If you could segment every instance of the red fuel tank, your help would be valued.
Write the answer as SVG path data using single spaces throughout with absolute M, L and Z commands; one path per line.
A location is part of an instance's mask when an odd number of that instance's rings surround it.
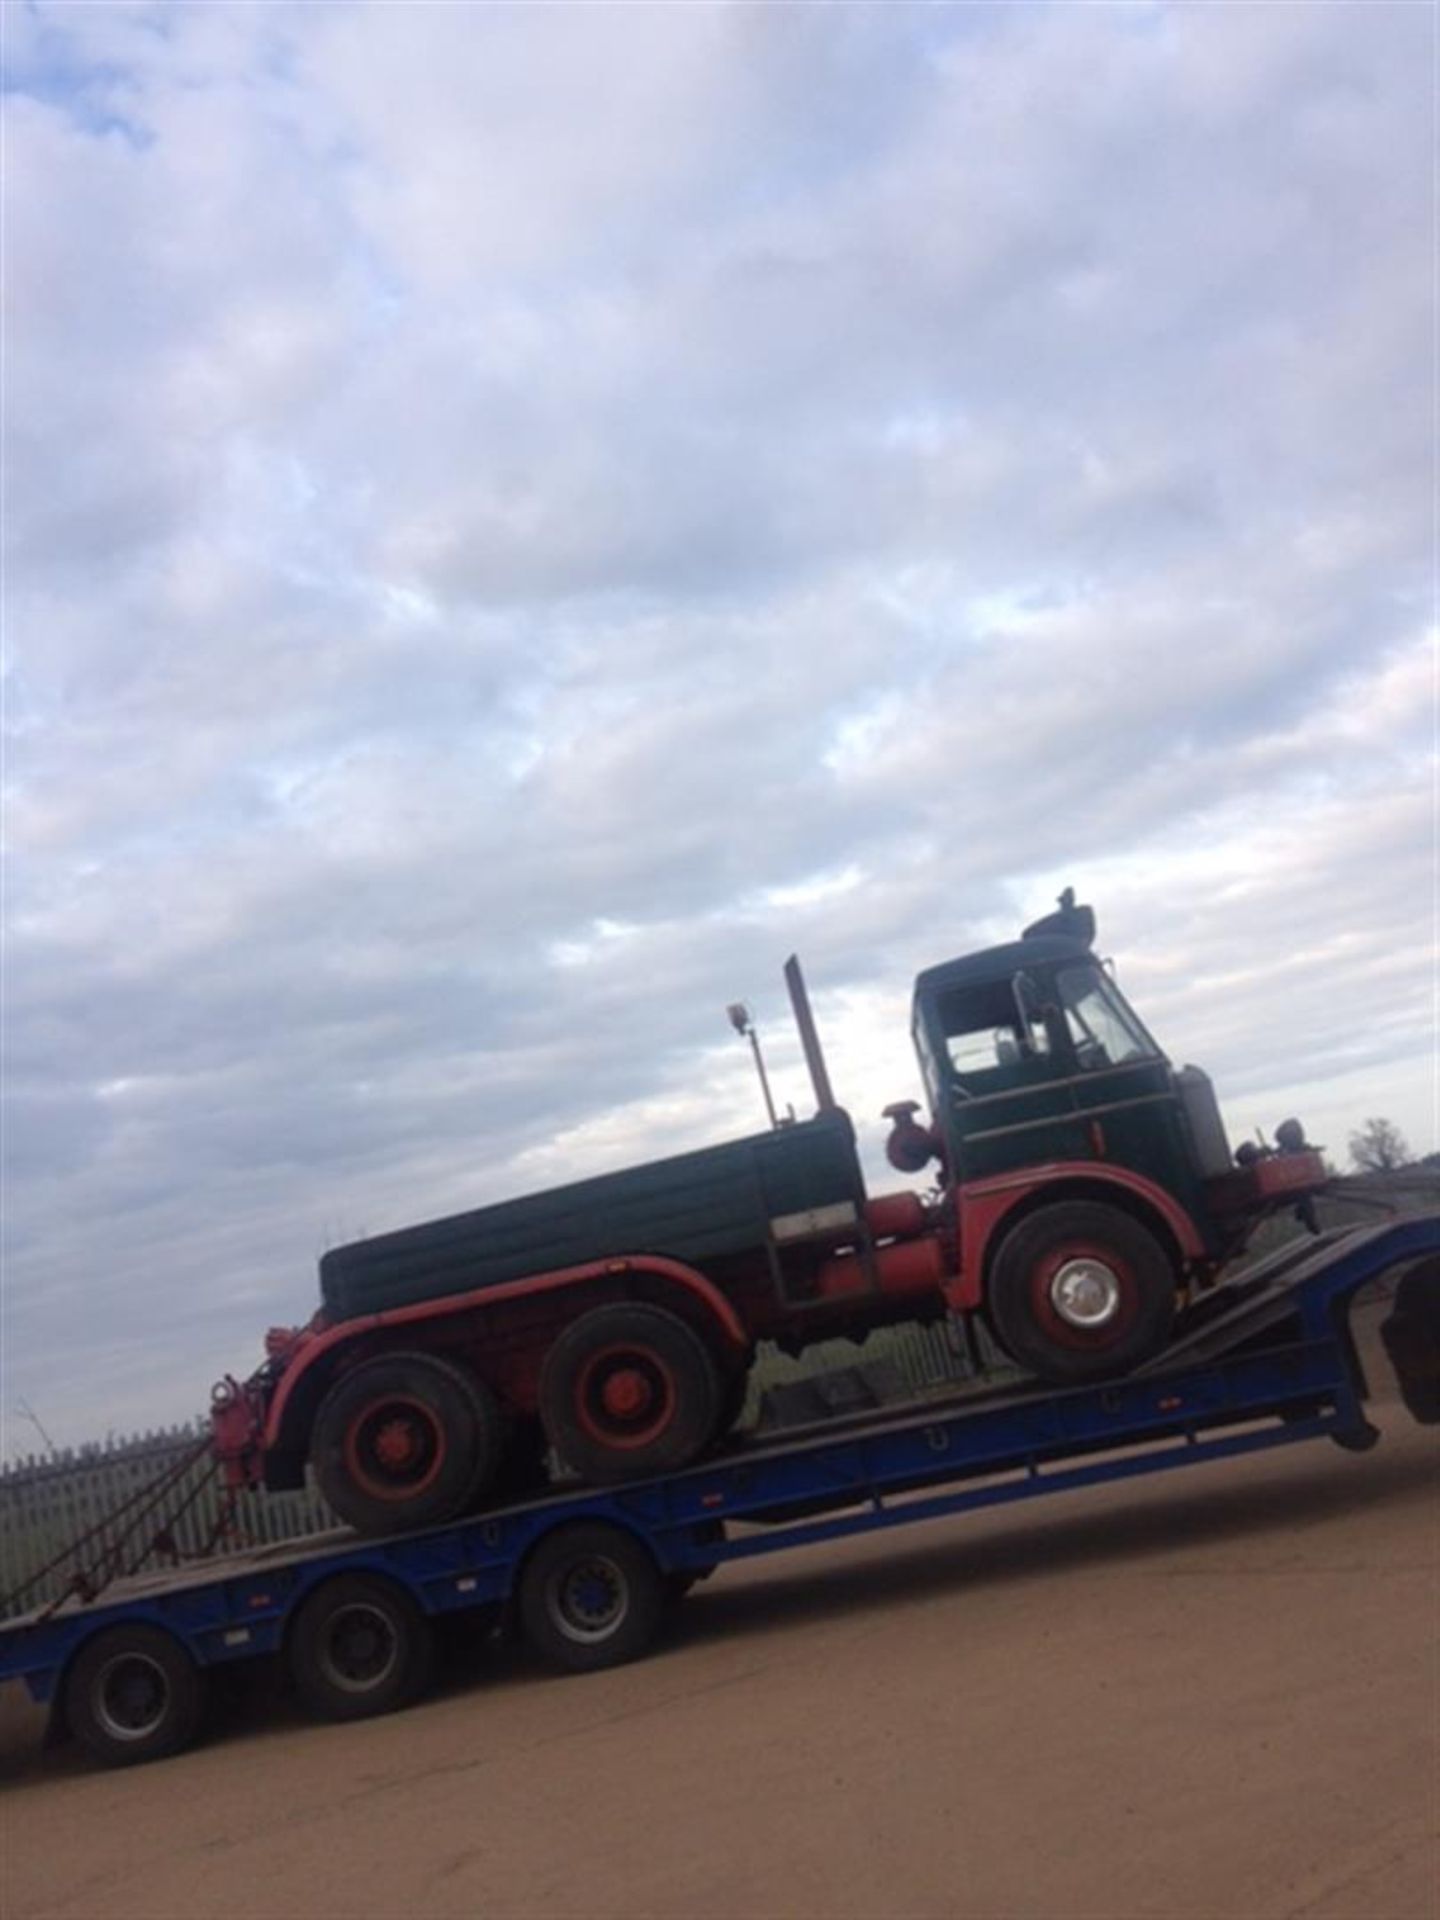
M 913 1238 L 925 1233 L 927 1225 L 926 1211 L 920 1196 L 912 1191 L 902 1190 L 868 1199 L 865 1206 L 866 1221 L 872 1236 L 876 1241 Z
M 928 1234 L 920 1238 L 901 1240 L 876 1248 L 874 1256 L 882 1296 L 903 1299 L 941 1290 L 946 1266 L 939 1236 Z M 816 1275 L 816 1298 L 833 1300 L 861 1295 L 868 1291 L 864 1269 L 854 1253 L 841 1255 L 825 1262 Z

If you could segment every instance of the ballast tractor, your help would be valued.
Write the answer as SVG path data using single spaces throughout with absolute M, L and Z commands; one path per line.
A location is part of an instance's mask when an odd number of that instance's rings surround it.
M 911 1177 L 935 1168 L 934 1190 L 867 1194 L 851 1120 L 834 1097 L 797 962 L 785 970 L 818 1110 L 755 1135 L 365 1239 L 322 1256 L 319 1309 L 303 1328 L 271 1330 L 262 1367 L 245 1383 L 228 1377 L 214 1389 L 213 1438 L 232 1486 L 301 1486 L 308 1466 L 337 1516 L 363 1533 L 384 1534 L 436 1524 L 531 1492 L 552 1460 L 592 1485 L 659 1476 L 703 1457 L 737 1421 L 758 1341 L 796 1352 L 816 1341 L 904 1321 L 981 1325 L 1021 1369 L 1061 1386 L 1124 1375 L 1165 1348 L 1178 1315 L 1242 1248 L 1261 1217 L 1288 1206 L 1306 1216 L 1327 1172 L 1295 1120 L 1281 1124 L 1274 1148 L 1249 1143 L 1232 1157 L 1210 1080 L 1196 1067 L 1173 1068 L 1094 951 L 1095 917 L 1070 891 L 1017 941 L 928 968 L 914 982 L 913 1033 L 925 1099 L 888 1106 L 890 1164 Z

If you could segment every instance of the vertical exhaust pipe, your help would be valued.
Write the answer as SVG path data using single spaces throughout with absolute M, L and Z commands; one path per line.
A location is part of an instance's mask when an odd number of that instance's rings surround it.
M 833 1093 L 798 957 L 793 955 L 785 962 L 784 975 L 796 1024 L 816 1098 L 818 1109 L 822 1112 L 835 1110 L 838 1104 Z

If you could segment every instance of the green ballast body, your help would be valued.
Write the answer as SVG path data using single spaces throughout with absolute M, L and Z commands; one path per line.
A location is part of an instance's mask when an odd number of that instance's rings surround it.
M 361 1240 L 326 1253 L 319 1264 L 322 1300 L 332 1319 L 343 1320 L 492 1286 L 601 1259 L 644 1254 L 665 1256 L 705 1269 L 768 1258 L 776 1222 L 841 1203 L 863 1208 L 864 1190 L 852 1123 L 842 1109 L 829 1109 L 814 1119 Z

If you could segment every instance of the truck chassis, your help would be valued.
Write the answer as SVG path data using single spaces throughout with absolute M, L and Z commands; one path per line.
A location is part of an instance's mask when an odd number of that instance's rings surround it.
M 1379 1438 L 1363 1411 L 1368 1388 L 1347 1318 L 1356 1292 L 1371 1279 L 1404 1268 L 1382 1335 L 1415 1418 L 1440 1422 L 1440 1218 L 1418 1218 L 1296 1242 L 1203 1297 L 1162 1357 L 1120 1381 L 1074 1388 L 999 1388 L 742 1442 L 704 1464 L 649 1482 L 565 1492 L 408 1535 L 368 1540 L 342 1532 L 133 1579 L 89 1605 L 76 1602 L 0 1626 L 0 1680 L 20 1680 L 102 1762 L 122 1765 L 178 1752 L 200 1731 L 211 1669 L 281 1654 L 304 1704 L 323 1718 L 356 1719 L 406 1704 L 424 1691 L 437 1618 L 468 1612 L 517 1626 L 546 1661 L 572 1673 L 613 1666 L 645 1651 L 673 1598 L 726 1562 L 1325 1437 L 1359 1452 Z

